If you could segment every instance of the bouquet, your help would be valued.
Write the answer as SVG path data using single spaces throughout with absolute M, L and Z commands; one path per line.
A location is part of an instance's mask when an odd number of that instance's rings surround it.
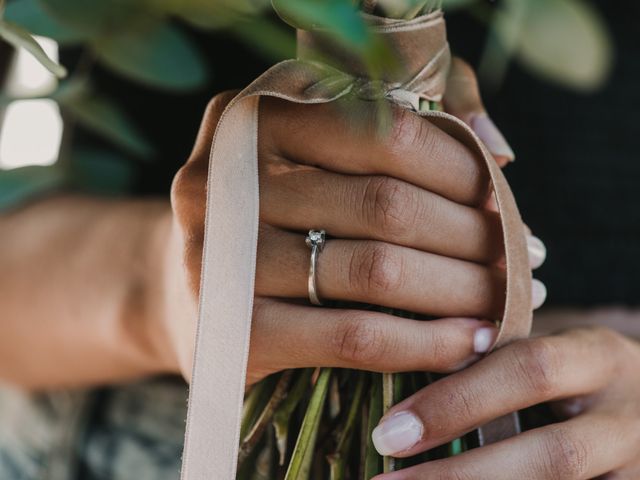
M 328 478 L 332 480 L 351 479 L 369 479 L 380 473 L 391 471 L 425 461 L 455 455 L 478 444 L 478 435 L 469 435 L 454 441 L 445 446 L 412 458 L 399 460 L 379 456 L 371 441 L 372 431 L 386 411 L 394 404 L 437 379 L 435 375 L 423 372 L 384 374 L 327 368 L 287 371 L 272 375 L 253 387 L 245 399 L 242 415 L 238 464 L 238 478 L 247 480 L 270 479 L 300 480 Z M 365 70 L 371 63 L 344 57 L 323 31 L 318 36 L 312 32 L 299 31 L 299 56 L 312 60 L 314 68 L 325 69 L 318 62 L 331 64 L 312 88 L 317 89 L 325 85 L 348 85 L 349 94 L 387 104 L 388 100 L 422 114 L 440 110 L 441 93 L 423 95 L 421 91 L 407 91 L 406 86 L 399 87 L 392 82 L 375 78 L 376 70 Z M 428 0 L 380 1 L 365 0 L 355 2 L 373 27 L 390 24 L 397 26 L 404 22 L 438 19 L 441 14 L 439 1 Z M 448 48 L 442 47 L 416 76 L 442 75 L 442 69 L 447 69 L 449 58 Z M 365 307 L 412 318 L 419 318 L 410 312 L 398 311 L 371 305 Z M 287 16 L 285 11 L 278 11 L 288 21 L 296 25 L 296 20 Z M 347 68 L 361 69 L 354 73 L 343 73 L 338 70 Z M 402 53 L 393 48 L 389 51 L 402 57 Z M 332 98 L 333 92 L 323 92 L 324 97 Z M 273 1 L 276 10 L 284 2 Z M 528 266 L 519 270 L 528 276 Z M 334 304 L 338 308 L 350 305 Z M 521 325 L 518 334 L 524 333 Z

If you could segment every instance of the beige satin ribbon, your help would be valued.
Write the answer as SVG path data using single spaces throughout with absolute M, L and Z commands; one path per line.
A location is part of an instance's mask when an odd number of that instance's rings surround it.
M 339 55 L 323 35 L 312 32 L 299 32 L 300 60 L 285 61 L 270 69 L 239 94 L 229 105 L 221 117 L 212 142 L 209 173 L 200 306 L 182 471 L 182 480 L 232 480 L 235 476 L 253 304 L 259 206 L 257 149 L 259 96 L 270 96 L 301 104 L 327 103 L 350 94 L 366 95 L 371 85 L 361 79 L 366 72 L 351 58 Z M 385 95 L 389 100 L 412 108 L 420 97 L 438 102 L 444 93 L 449 57 L 444 20 L 439 12 L 409 21 L 390 20 L 367 16 L 374 33 L 385 38 L 403 67 L 389 72 L 381 79 Z M 531 278 L 523 225 L 510 189 L 501 171 L 490 154 L 467 125 L 446 113 L 429 111 L 418 114 L 467 145 L 486 166 L 493 183 L 502 224 L 507 268 L 505 309 L 496 345 L 501 345 L 515 338 L 527 336 L 531 325 Z M 316 62 L 317 58 L 332 59 L 333 67 Z

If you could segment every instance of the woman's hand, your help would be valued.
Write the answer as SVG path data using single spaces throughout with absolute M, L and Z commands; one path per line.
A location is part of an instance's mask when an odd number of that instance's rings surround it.
M 254 383 L 270 373 L 287 368 L 330 366 L 381 371 L 426 370 L 439 372 L 456 370 L 478 359 L 493 343 L 497 331 L 489 320 L 500 318 L 504 299 L 504 271 L 499 265 L 503 255 L 499 216 L 484 207 L 490 194 L 489 175 L 471 151 L 426 120 L 396 107 L 388 134 L 379 134 L 372 102 L 349 103 L 360 112 L 357 120 L 335 105 L 299 105 L 267 98 L 260 100 L 259 151 L 261 218 L 256 281 L 256 296 L 247 382 Z M 231 92 L 216 97 L 208 107 L 193 154 L 176 177 L 171 194 L 178 234 L 192 294 L 198 295 L 204 227 L 205 189 L 211 137 L 222 112 L 235 93 Z M 309 229 L 325 229 L 330 236 L 318 262 L 318 286 L 321 299 L 368 303 L 442 317 L 431 322 L 403 319 L 382 313 L 353 309 L 319 309 L 305 305 L 310 252 L 303 239 Z M 181 368 L 186 377 L 190 369 L 194 318 L 188 325 L 171 323 Z M 452 108 L 470 121 L 483 116 L 476 89 L 452 104 Z M 468 73 L 459 63 L 452 78 L 460 91 L 460 78 Z M 539 265 L 541 255 L 534 255 L 532 262 Z
M 554 335 L 519 341 L 501 349 L 464 371 L 452 375 L 429 386 L 392 408 L 373 433 L 374 443 L 380 453 L 402 457 L 410 456 L 454 439 L 495 418 L 540 403 L 549 402 L 563 421 L 527 432 L 513 438 L 447 459 L 430 462 L 400 471 L 378 476 L 375 480 L 436 479 L 512 480 L 519 478 L 530 480 L 578 480 L 595 478 L 607 473 L 606 479 L 640 479 L 640 344 L 605 328 L 594 327 L 569 330 Z

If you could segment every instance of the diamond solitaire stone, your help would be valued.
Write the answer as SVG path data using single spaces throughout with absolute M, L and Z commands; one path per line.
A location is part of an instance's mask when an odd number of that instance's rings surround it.
M 305 240 L 307 246 L 312 247 L 317 246 L 321 251 L 325 242 L 325 234 L 326 234 L 324 230 L 310 230 Z

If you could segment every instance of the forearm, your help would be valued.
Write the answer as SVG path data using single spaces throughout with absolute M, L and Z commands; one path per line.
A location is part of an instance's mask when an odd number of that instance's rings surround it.
M 64 387 L 118 381 L 139 376 L 170 371 L 174 368 L 166 349 L 164 329 L 164 289 L 171 222 L 169 202 L 155 200 L 137 201 L 100 200 L 76 196 L 68 196 L 41 201 L 0 217 L 0 379 L 31 389 Z

